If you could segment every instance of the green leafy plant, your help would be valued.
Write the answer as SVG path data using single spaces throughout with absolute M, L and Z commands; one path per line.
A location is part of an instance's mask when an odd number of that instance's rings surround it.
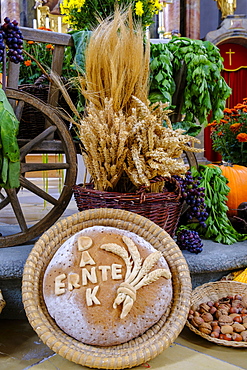
M 196 135 L 201 130 L 201 126 L 206 125 L 208 114 L 212 111 L 213 119 L 218 120 L 222 118 L 226 100 L 230 96 L 231 90 L 221 75 L 221 71 L 223 67 L 222 58 L 217 47 L 208 41 L 197 40 L 181 37 L 175 37 L 167 43 L 151 44 L 151 61 L 150 66 L 151 72 L 150 99 L 152 103 L 160 100 L 163 102 L 169 102 L 170 106 L 174 111 L 172 118 L 172 122 L 182 122 L 181 125 L 186 130 L 191 129 Z M 197 119 L 200 125 L 195 126 Z
M 18 188 L 20 185 L 19 181 L 20 165 L 20 156 L 19 149 L 16 137 L 19 127 L 19 123 L 9 102 L 3 90 L 0 88 L 0 187 L 7 188 Z
M 208 219 L 205 221 L 206 225 L 205 229 L 198 223 L 193 222 L 186 225 L 182 225 L 181 228 L 185 228 L 191 230 L 196 230 L 199 234 L 202 237 L 213 240 L 220 243 L 229 245 L 239 241 L 247 240 L 247 235 L 241 234 L 236 231 L 228 219 L 227 214 L 228 208 L 226 204 L 228 194 L 230 189 L 227 185 L 228 180 L 223 175 L 220 167 L 214 166 L 199 165 L 199 168 L 192 167 L 191 170 L 192 176 L 200 180 L 200 187 L 204 187 L 205 199 L 205 203 L 207 207 Z
M 108 0 L 104 1 L 94 0 L 63 0 L 60 5 L 61 13 L 65 15 L 63 21 L 69 25 L 74 30 L 86 30 L 94 28 L 99 23 L 99 19 L 105 18 L 113 14 L 116 6 L 126 9 L 130 5 L 132 4 L 132 13 L 135 20 L 141 21 L 143 27 L 146 27 L 153 23 L 154 16 L 162 7 L 161 3 L 157 0 Z
M 213 143 L 213 149 L 221 154 L 223 161 L 244 166 L 247 166 L 247 98 L 245 98 L 242 104 L 237 104 L 233 109 L 226 108 L 224 111 L 224 117 L 218 122 L 215 120 L 207 125 L 211 127 L 211 136 Z

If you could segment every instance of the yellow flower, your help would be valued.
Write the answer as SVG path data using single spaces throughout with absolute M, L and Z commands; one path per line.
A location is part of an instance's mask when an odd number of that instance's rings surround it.
M 135 5 L 135 11 L 136 15 L 141 17 L 142 16 L 144 12 L 143 7 L 143 5 L 142 1 L 139 0 Z
M 161 4 L 159 0 L 155 0 L 154 3 L 155 10 L 156 14 L 159 10 L 161 10 L 163 6 L 162 7 L 162 2 Z

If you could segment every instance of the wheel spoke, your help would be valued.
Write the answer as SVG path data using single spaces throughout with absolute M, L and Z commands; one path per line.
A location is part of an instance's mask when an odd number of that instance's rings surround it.
M 56 206 L 59 204 L 57 200 L 53 197 L 27 179 L 22 176 L 20 176 L 20 182 L 21 186 L 25 188 L 38 196 L 44 200 Z
M 22 163 L 21 166 L 21 173 L 31 172 L 38 171 L 44 171 L 68 169 L 69 168 L 69 164 L 67 163 Z
M 0 195 L 0 210 L 4 208 L 9 202 L 9 198 L 7 197 L 6 197 L 0 193 L 1 197 Z
M 16 193 L 16 189 L 6 189 L 6 192 L 9 198 L 14 212 L 20 227 L 23 232 L 26 232 L 28 229 L 23 212 L 22 211 L 18 198 Z
M 30 141 L 20 149 L 20 160 L 23 160 L 28 153 L 33 149 L 40 143 L 46 139 L 44 138 L 46 138 L 57 130 L 57 127 L 55 126 L 51 126 L 46 129 L 40 134 Z
M 0 200 L 4 200 L 5 198 L 5 196 L 3 195 L 1 191 L 0 192 Z
M 15 107 L 15 109 L 14 109 L 17 120 L 20 121 L 22 114 L 22 113 L 24 106 L 25 103 L 22 101 L 18 101 L 18 102 Z

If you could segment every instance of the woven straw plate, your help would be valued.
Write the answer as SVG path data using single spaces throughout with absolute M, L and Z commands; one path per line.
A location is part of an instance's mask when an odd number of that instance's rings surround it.
M 192 293 L 191 305 L 195 305 L 198 306 L 202 303 L 206 303 L 210 301 L 217 301 L 218 299 L 226 297 L 228 295 L 243 294 L 247 294 L 247 284 L 233 281 L 219 281 L 217 282 L 213 282 L 207 283 L 195 288 Z M 197 329 L 187 320 L 186 324 L 190 330 L 207 340 L 215 343 L 220 345 L 234 347 L 243 347 L 247 348 L 247 342 L 228 341 L 216 338 L 212 338 L 212 337 L 208 335 L 203 333 Z
M 151 360 L 172 344 L 185 325 L 190 305 L 191 291 L 191 281 L 188 266 L 179 248 L 167 232 L 146 218 L 131 212 L 120 210 L 102 208 L 84 211 L 73 215 L 62 220 L 53 225 L 48 231 L 44 233 L 34 246 L 26 262 L 24 269 L 22 290 L 23 302 L 27 317 L 31 325 L 43 342 L 55 352 L 70 361 L 93 368 L 112 369 L 120 369 L 134 367 Z M 155 248 L 161 251 L 168 264 L 172 274 L 173 294 L 173 299 L 169 308 L 159 321 L 142 335 L 124 344 L 108 347 L 86 345 L 65 334 L 56 324 L 47 311 L 42 294 L 42 280 L 45 270 L 51 259 L 60 246 L 70 237 L 81 230 L 96 225 L 102 225 L 115 227 L 133 232 L 145 239 Z

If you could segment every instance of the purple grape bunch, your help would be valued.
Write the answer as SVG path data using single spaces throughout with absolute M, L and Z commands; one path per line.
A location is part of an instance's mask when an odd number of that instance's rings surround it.
M 190 230 L 185 229 L 181 229 L 177 234 L 177 244 L 181 250 L 186 250 L 192 253 L 198 254 L 198 253 L 202 252 L 203 248 L 203 244 L 198 232 Z
M 0 31 L 0 62 L 2 62 L 4 57 L 5 44 L 4 41 L 4 33 Z
M 187 171 L 184 178 L 178 176 L 174 176 L 179 183 L 181 188 L 182 197 L 186 203 L 190 207 L 186 210 L 185 217 L 187 222 L 196 219 L 202 227 L 206 228 L 206 221 L 208 217 L 208 213 L 206 209 L 205 198 L 205 191 L 204 187 L 200 187 L 200 183 L 201 177 L 194 178 L 191 173 L 191 171 Z
M 22 54 L 23 52 L 23 38 L 22 33 L 18 27 L 18 23 L 15 19 L 11 22 L 9 17 L 6 17 L 4 20 L 5 23 L 0 27 L 0 33 L 2 36 L 2 42 L 4 45 L 4 39 L 8 48 L 7 56 L 8 56 L 10 61 L 15 63 L 16 64 L 23 62 L 24 59 Z M 0 38 L 0 51 L 1 49 L 1 36 Z M 4 54 L 0 52 L 0 56 Z

